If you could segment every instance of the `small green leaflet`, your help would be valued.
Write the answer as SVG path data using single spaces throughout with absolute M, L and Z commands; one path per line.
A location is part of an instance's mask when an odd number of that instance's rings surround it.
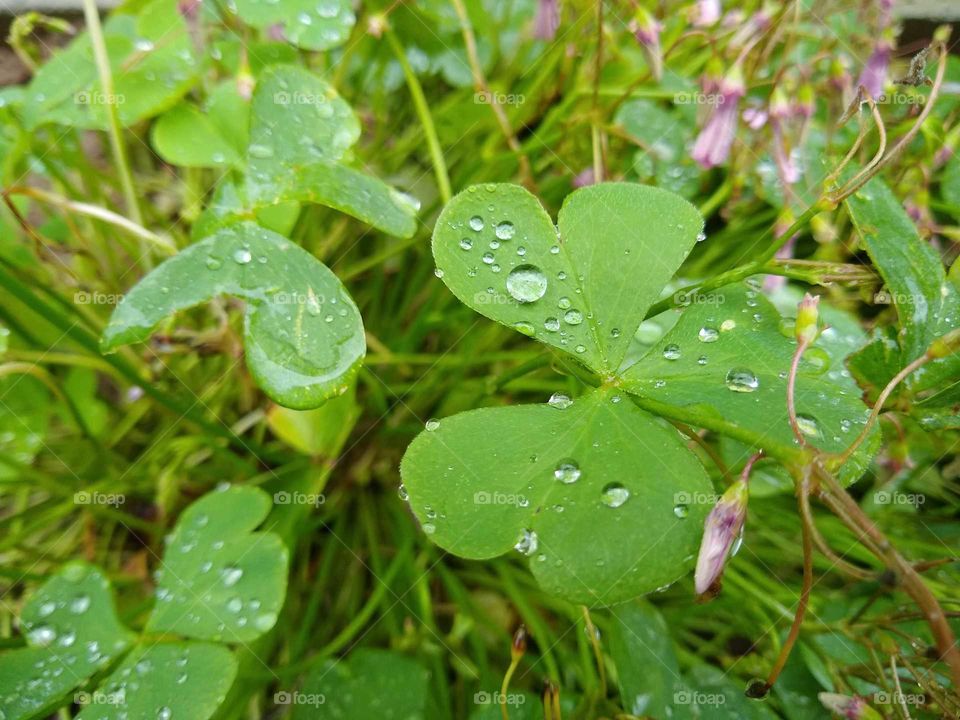
M 235 295 L 247 301 L 244 330 L 247 366 L 260 387 L 279 404 L 296 409 L 311 409 L 346 390 L 365 353 L 365 339 L 360 315 L 352 299 L 335 275 L 311 254 L 277 234 L 248 222 L 222 229 L 164 262 L 138 283 L 116 307 L 102 339 L 103 350 L 112 351 L 122 345 L 147 340 L 155 327 L 168 316 L 223 294 Z
M 566 407 L 551 404 L 479 409 L 447 418 L 415 439 L 402 461 L 401 474 L 414 513 L 434 542 L 455 554 L 472 559 L 488 559 L 516 549 L 528 557 L 531 570 L 544 589 L 577 603 L 596 606 L 621 602 L 674 582 L 691 569 L 713 489 L 699 461 L 684 445 L 675 429 L 633 405 L 625 394 L 608 388 L 589 393 Z
M 234 11 L 244 22 L 259 29 L 276 28 L 288 42 L 307 50 L 327 50 L 341 45 L 347 41 L 356 19 L 350 0 L 285 0 L 281 2 L 265 2 L 258 0 L 235 0 Z
M 246 642 L 254 639 L 273 628 L 285 596 L 289 555 L 279 536 L 271 532 L 253 532 L 267 517 L 271 506 L 270 496 L 254 487 L 233 487 L 210 493 L 194 503 L 182 514 L 172 534 L 168 537 L 163 565 L 158 577 L 157 604 L 147 626 L 151 632 L 173 632 L 190 638 L 231 642 Z
M 82 562 L 66 564 L 32 595 L 22 610 L 20 623 L 27 640 L 27 647 L 0 654 L 0 717 L 11 720 L 45 715 L 59 705 L 67 694 L 81 685 L 127 650 L 134 637 L 120 622 L 115 611 L 109 583 L 97 568 Z

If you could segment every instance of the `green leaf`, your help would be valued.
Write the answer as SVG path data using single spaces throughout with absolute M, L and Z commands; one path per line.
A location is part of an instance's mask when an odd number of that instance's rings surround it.
M 661 614 L 652 606 L 646 603 L 628 603 L 611 610 L 612 620 L 608 637 L 610 653 L 615 666 L 623 708 L 632 715 L 660 718 L 672 717 L 681 720 L 692 717 L 689 707 L 674 704 L 674 694 L 686 691 L 667 625 Z
M 153 127 L 151 134 L 151 142 L 158 155 L 169 163 L 186 167 L 212 167 L 237 166 L 241 164 L 241 158 L 229 141 L 222 136 L 219 130 L 209 117 L 193 106 L 182 104 L 160 117 Z
M 914 224 L 890 189 L 879 179 L 875 179 L 845 201 L 852 220 L 857 229 L 864 247 L 885 282 L 885 294 L 879 297 L 885 302 L 892 302 L 896 308 L 900 326 L 901 367 L 923 354 L 933 340 L 954 328 L 960 321 L 960 301 L 956 287 L 948 281 L 942 261 L 931 245 L 920 237 Z M 909 382 L 914 391 L 932 387 L 942 381 L 955 377 L 960 365 L 960 353 L 947 358 L 928 364 L 923 373 L 913 376 Z
M 684 309 L 678 322 L 644 357 L 623 374 L 623 388 L 641 399 L 641 405 L 654 412 L 725 434 L 782 460 L 790 460 L 797 446 L 788 419 L 786 402 L 787 374 L 796 345 L 789 323 L 784 323 L 774 307 L 760 293 L 745 285 L 732 285 L 721 288 Z M 799 421 L 809 443 L 828 452 L 841 452 L 856 438 L 870 414 L 843 365 L 831 363 L 829 353 L 819 347 L 819 341 L 803 357 L 796 385 L 796 405 Z M 879 445 L 880 436 L 876 431 L 843 468 L 842 477 L 850 482 L 862 475 Z
M 234 7 L 236 12 L 245 23 L 260 29 L 278 26 L 287 41 L 307 50 L 327 50 L 341 45 L 347 41 L 356 19 L 350 0 L 323 0 L 319 2 L 308 0 L 287 0 L 273 3 L 256 0 L 236 0 Z
M 138 646 L 94 693 L 81 693 L 78 698 L 85 707 L 77 717 L 81 720 L 122 720 L 133 718 L 165 720 L 179 718 L 205 720 L 213 715 L 225 698 L 237 672 L 237 661 L 228 649 L 218 645 L 175 642 Z
M 28 647 L 0 654 L 0 714 L 7 720 L 45 715 L 60 704 L 66 695 L 109 664 L 130 646 L 133 636 L 117 619 L 109 584 L 97 568 L 81 562 L 73 562 L 66 565 L 33 593 L 21 612 L 20 624 L 25 633 Z
M 627 397 L 607 387 L 578 399 L 570 406 L 533 405 L 475 410 L 450 417 L 419 435 L 408 448 L 400 469 L 413 511 L 433 541 L 446 550 L 474 560 L 500 556 L 518 545 L 530 558 L 530 568 L 542 587 L 571 601 L 595 606 L 615 603 L 650 592 L 681 577 L 691 567 L 707 510 L 705 504 L 682 505 L 682 496 L 713 492 L 698 458 L 686 448 L 675 430 L 631 404 Z
M 333 456 L 343 441 L 345 432 L 350 432 L 359 413 L 360 409 L 356 402 L 356 385 L 352 384 L 347 392 L 331 400 L 318 409 L 304 411 L 292 410 L 278 405 L 271 407 L 267 414 L 267 423 L 273 433 L 289 446 L 298 451 L 311 456 Z
M 300 692 L 278 692 L 277 703 L 293 705 L 292 720 L 309 720 L 317 717 L 346 718 L 376 718 L 380 720 L 425 720 L 428 695 L 429 673 L 414 660 L 395 652 L 363 648 L 351 653 L 346 659 L 318 664 L 308 675 Z
M 114 82 L 113 96 L 104 94 L 94 60 L 89 35 L 85 33 L 41 67 L 30 84 L 23 108 L 26 125 L 31 129 L 45 123 L 54 123 L 88 129 L 107 130 L 107 105 L 114 104 L 122 124 L 128 126 L 169 109 L 195 84 L 199 71 L 185 24 L 174 3 L 164 0 L 153 0 L 136 16 L 116 12 L 104 25 L 105 44 Z
M 339 97 L 331 86 L 311 72 L 295 66 L 275 66 L 266 70 L 260 79 L 253 99 L 248 156 L 249 169 L 247 196 L 254 209 L 283 202 L 298 201 L 321 204 L 349 214 L 385 232 L 402 237 L 411 237 L 416 228 L 415 218 L 416 204 L 375 177 L 361 172 L 339 162 L 360 136 L 359 122 L 348 104 Z
M 191 638 L 232 642 L 248 642 L 270 630 L 275 623 L 285 596 L 289 558 L 287 549 L 278 536 L 271 532 L 253 532 L 270 513 L 271 499 L 264 491 L 251 487 L 233 487 L 208 493 L 184 510 L 167 542 L 163 563 L 158 575 L 157 602 L 146 627 L 152 632 L 172 632 Z
M 0 378 L 0 457 L 8 461 L 0 464 L 0 481 L 15 478 L 18 474 L 17 465 L 29 465 L 43 446 L 51 414 L 49 391 L 37 378 L 25 375 Z
M 538 200 L 520 186 L 501 184 L 474 186 L 454 197 L 439 216 L 433 236 L 433 253 L 445 283 L 460 300 L 482 314 L 575 356 L 605 376 L 617 372 L 633 335 L 649 308 L 696 242 L 704 223 L 694 207 L 674 194 L 655 188 L 623 183 L 606 183 L 575 190 L 563 204 L 556 229 Z
M 309 409 L 346 390 L 366 350 L 361 317 L 349 294 L 333 273 L 309 253 L 281 236 L 249 222 L 223 229 L 169 259 L 140 281 L 115 309 L 101 342 L 106 352 L 128 343 L 145 341 L 159 322 L 168 316 L 224 293 L 246 299 L 245 334 L 246 361 L 256 381 L 275 402 L 296 409 Z

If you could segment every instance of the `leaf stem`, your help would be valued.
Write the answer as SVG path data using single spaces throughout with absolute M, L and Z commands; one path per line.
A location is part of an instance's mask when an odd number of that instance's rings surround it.
M 429 108 L 423 90 L 415 73 L 410 65 L 402 46 L 391 29 L 387 28 L 384 33 L 397 60 L 401 67 L 417 113 L 424 131 L 436 178 L 439 192 L 444 204 L 450 201 L 452 195 L 451 186 L 443 154 Z
M 117 105 L 114 101 L 114 90 L 113 79 L 97 6 L 96 0 L 83 0 L 84 12 L 102 90 L 106 100 L 105 105 L 111 145 L 128 212 L 137 225 L 143 225 L 143 220 L 137 200 L 125 145 L 122 137 Z

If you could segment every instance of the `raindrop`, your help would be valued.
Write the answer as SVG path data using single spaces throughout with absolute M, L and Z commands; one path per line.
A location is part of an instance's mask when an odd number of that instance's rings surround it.
M 719 337 L 719 333 L 716 328 L 706 326 L 699 329 L 698 337 L 701 342 L 710 343 L 717 341 Z
M 560 328 L 560 322 L 558 318 L 554 317 L 548 317 L 544 322 L 544 326 L 547 331 L 552 332 L 557 332 Z
M 698 359 L 697 361 L 698 365 L 702 366 L 707 364 L 708 360 L 707 356 L 703 355 L 701 355 Z
M 475 231 L 481 231 L 484 227 L 484 223 L 483 219 L 479 216 L 474 216 L 470 218 L 469 223 L 470 228 Z
M 746 393 L 755 391 L 759 386 L 759 381 L 756 375 L 750 370 L 746 368 L 733 368 L 727 374 L 725 380 L 726 387 L 730 390 L 736 392 Z
M 685 519 L 689 513 L 689 509 L 687 505 L 683 503 L 679 503 L 673 507 L 673 512 L 676 517 L 680 519 Z
M 564 320 L 567 324 L 572 325 L 577 325 L 581 324 L 583 317 L 582 313 L 576 309 L 569 309 L 564 314 Z
M 399 496 L 401 500 L 406 501 L 408 500 L 409 496 L 408 492 L 404 485 L 401 483 L 398 487 L 397 491 Z
M 819 347 L 810 347 L 804 353 L 802 359 L 804 367 L 804 372 L 808 374 L 821 375 L 829 369 L 831 364 L 831 360 L 829 355 L 826 351 Z
M 221 576 L 224 586 L 231 587 L 237 584 L 243 575 L 243 571 L 241 568 L 234 566 L 227 566 L 221 572 Z
M 566 484 L 570 484 L 576 482 L 581 476 L 581 471 L 577 463 L 571 459 L 566 459 L 559 462 L 554 471 L 554 477 L 559 481 Z
M 516 267 L 507 275 L 506 286 L 509 293 L 514 299 L 521 303 L 532 303 L 542 298 L 547 291 L 547 278 L 539 268 L 533 265 L 525 264 Z
M 91 601 L 90 597 L 85 594 L 81 594 L 73 599 L 70 604 L 70 611 L 74 614 L 83 614 L 90 607 Z
M 568 396 L 562 393 L 557 392 L 557 393 L 552 394 L 548 401 L 548 404 L 559 409 L 565 409 L 571 406 L 573 403 L 572 399 Z
M 722 322 L 720 326 L 720 330 L 724 332 L 728 332 L 736 328 L 736 322 L 731 319 L 727 319 Z
M 679 345 L 675 344 L 669 344 L 664 347 L 663 352 L 663 357 L 668 360 L 678 360 L 681 356 L 681 351 Z
M 798 414 L 796 418 L 797 426 L 801 432 L 803 434 L 809 437 L 816 438 L 822 437 L 822 435 L 819 423 L 814 417 L 808 415 Z
M 495 229 L 496 236 L 502 240 L 509 240 L 514 236 L 515 232 L 514 226 L 510 221 L 505 221 L 498 224 Z
M 157 720 L 170 720 L 172 716 L 172 712 L 169 707 L 163 706 L 158 710 L 157 715 Z
M 482 257 L 483 262 L 489 265 L 494 263 L 495 257 L 492 252 L 485 252 Z
M 245 248 L 240 249 L 236 250 L 233 256 L 234 261 L 242 265 L 249 263 L 252 259 L 252 255 L 249 250 Z
M 472 249 L 473 245 L 472 240 L 466 237 L 465 237 L 460 240 L 459 244 L 462 250 L 468 251 Z
M 430 432 L 437 430 L 440 426 L 440 422 L 435 419 L 428 419 L 425 424 L 425 429 Z
M 538 538 L 536 532 L 525 528 L 514 547 L 518 551 L 524 555 L 529 556 L 535 553 L 538 547 Z
M 613 508 L 617 508 L 621 506 L 629 499 L 630 495 L 629 490 L 619 483 L 614 482 L 608 484 L 602 489 L 601 500 L 606 506 Z

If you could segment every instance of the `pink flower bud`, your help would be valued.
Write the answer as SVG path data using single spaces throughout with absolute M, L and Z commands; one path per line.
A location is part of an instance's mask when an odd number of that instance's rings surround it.
M 882 716 L 869 706 L 861 696 L 850 696 L 834 693 L 820 692 L 818 698 L 824 707 L 836 715 L 847 720 L 882 720 Z
M 704 533 L 700 548 L 695 571 L 695 590 L 698 595 L 704 595 L 722 576 L 727 557 L 734 542 L 742 531 L 746 517 L 748 496 L 748 485 L 746 477 L 742 476 L 727 489 L 709 514 L 705 522 Z
M 537 39 L 549 41 L 553 40 L 559 26 L 559 0 L 539 0 L 536 14 L 534 22 L 534 35 Z
M 711 114 L 696 140 L 691 155 L 696 162 L 706 169 L 719 165 L 726 161 L 735 138 L 739 113 L 738 107 L 740 98 L 744 95 L 745 89 L 741 70 L 737 65 L 721 81 L 715 105 Z
M 809 344 L 815 340 L 818 332 L 818 314 L 819 296 L 813 296 L 807 293 L 798 305 L 798 311 L 795 328 L 795 335 L 798 342 Z

